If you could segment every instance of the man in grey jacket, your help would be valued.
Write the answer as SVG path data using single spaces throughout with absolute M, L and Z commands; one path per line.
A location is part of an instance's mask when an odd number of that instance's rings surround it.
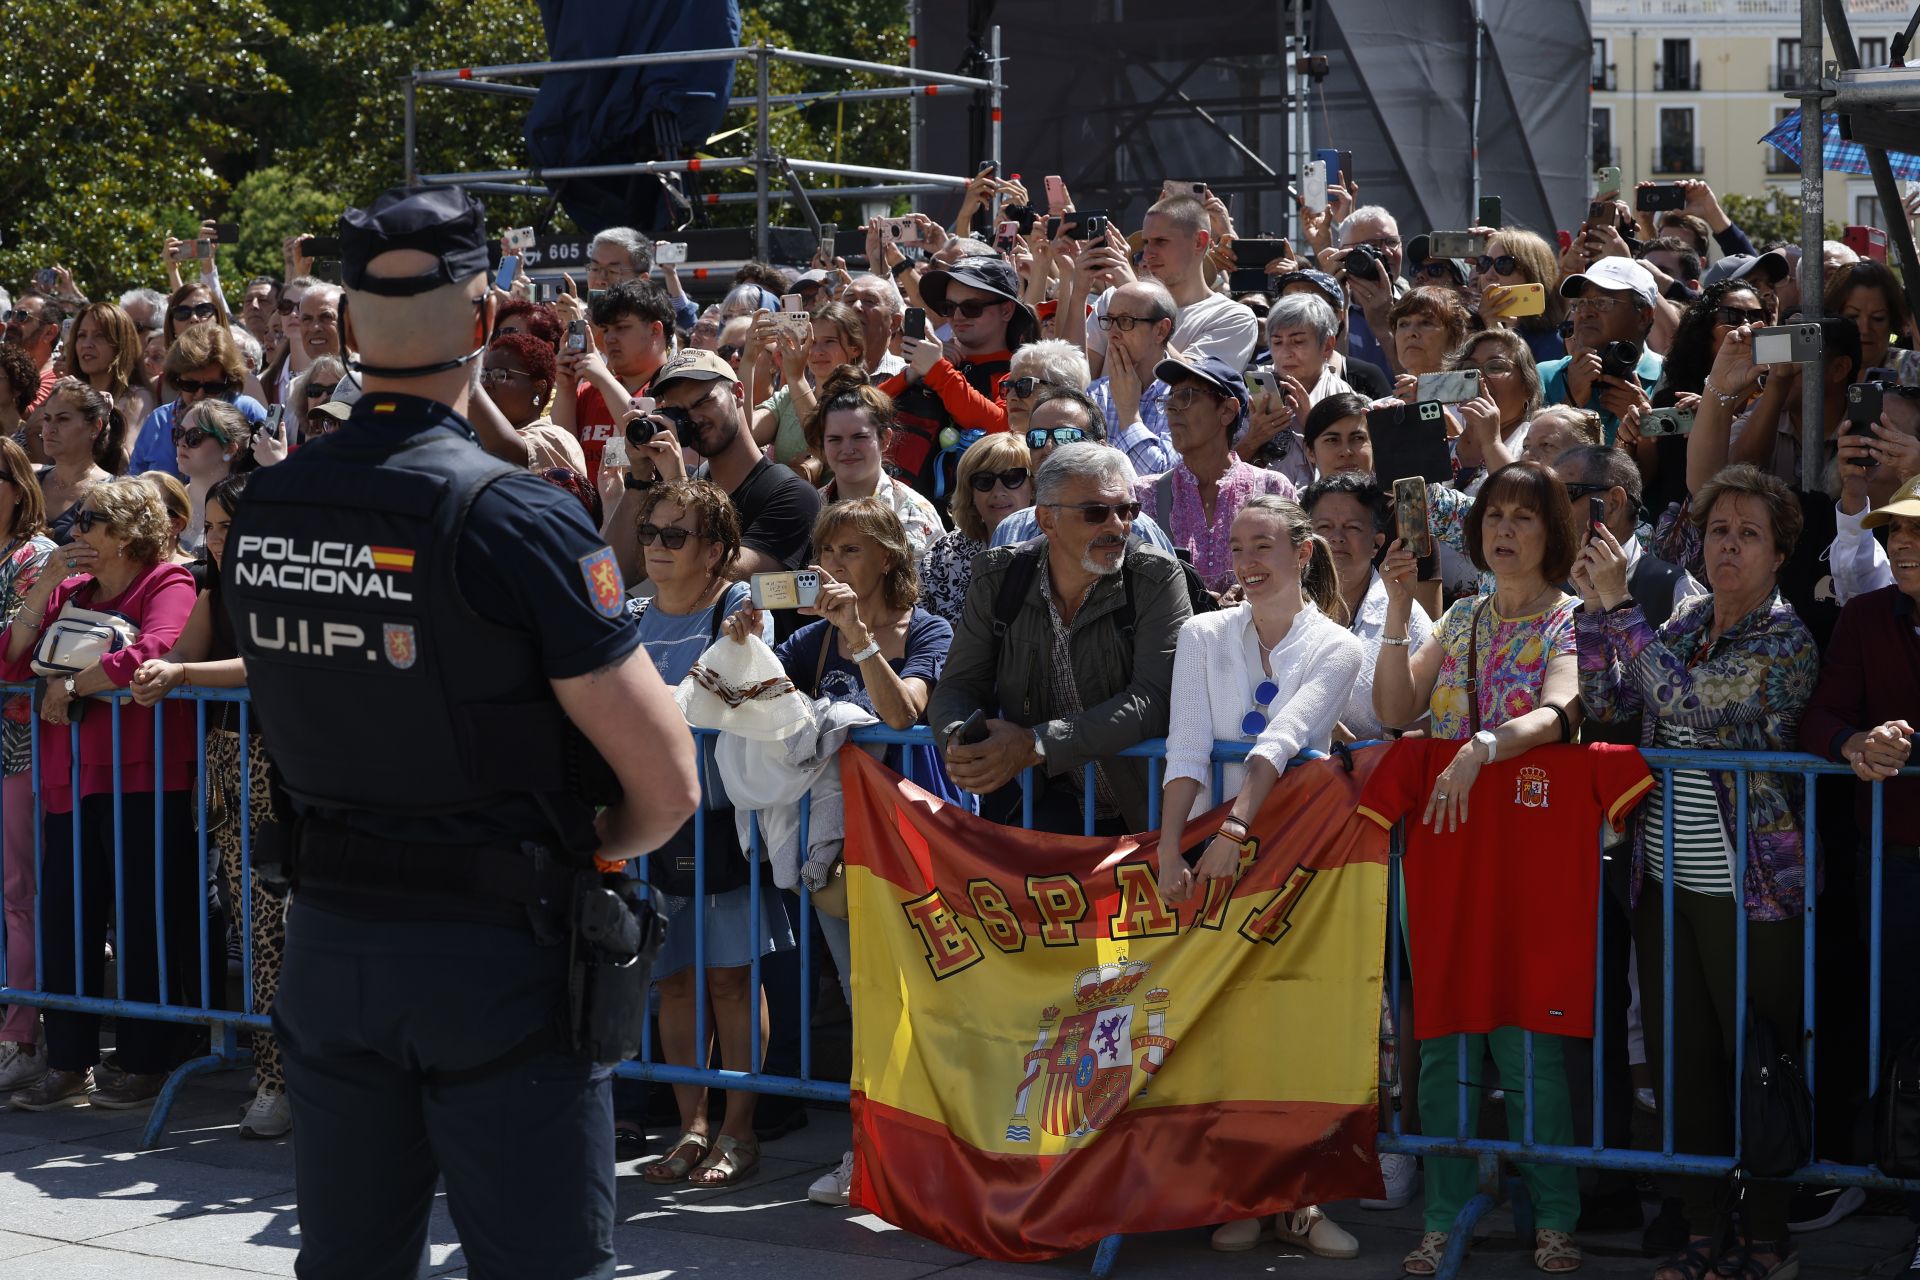
M 1034 765 L 1034 829 L 1076 833 L 1083 831 L 1083 790 L 1091 773 L 1096 834 L 1114 835 L 1147 829 L 1148 770 L 1145 758 L 1120 758 L 1119 750 L 1166 734 L 1176 636 L 1191 612 L 1182 568 L 1175 559 L 1129 538 L 1129 525 L 1138 512 L 1123 454 L 1101 445 L 1082 443 L 1057 447 L 1036 479 L 1036 513 L 1043 536 L 1030 543 L 989 549 L 976 563 L 966 608 L 926 715 L 954 783 L 983 797 L 982 815 L 1018 825 L 1021 815 L 1020 771 Z M 986 739 L 970 745 L 949 740 L 977 709 L 987 712 Z M 1025 583 L 1016 609 L 997 608 L 1008 576 Z

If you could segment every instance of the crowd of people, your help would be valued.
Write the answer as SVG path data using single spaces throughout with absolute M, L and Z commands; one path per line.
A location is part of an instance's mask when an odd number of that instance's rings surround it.
M 1660 1027 L 1668 949 L 1674 970 L 1673 1095 L 1665 1096 L 1660 1036 L 1646 1034 L 1647 1105 L 1673 1113 L 1681 1151 L 1732 1151 L 1736 919 L 1746 916 L 1752 1006 L 1790 1034 L 1801 1019 L 1801 923 L 1819 857 L 1835 904 L 1863 915 L 1870 788 L 1909 764 L 1920 686 L 1920 337 L 1894 274 L 1829 243 L 1820 297 L 1801 296 L 1796 247 L 1751 244 L 1703 182 L 1682 183 L 1685 208 L 1654 216 L 1609 199 L 1561 243 L 1519 227 L 1465 227 L 1484 252 L 1451 259 L 1340 181 L 1248 292 L 1228 207 L 1211 193 L 1163 193 L 1136 228 L 1083 229 L 1063 186 L 1037 206 L 1021 183 L 982 173 L 952 227 L 914 213 L 912 237 L 869 223 L 863 271 L 824 257 L 800 274 L 753 262 L 702 309 L 642 234 L 618 227 L 593 238 L 585 294 L 512 285 L 477 367 L 473 425 L 486 448 L 574 493 L 612 549 L 658 674 L 681 686 L 715 645 L 767 646 L 792 687 L 862 722 L 932 730 L 910 775 L 992 820 L 1102 836 L 1148 830 L 1149 762 L 1125 750 L 1164 737 L 1156 870 L 1170 904 L 1236 874 L 1260 805 L 1298 755 L 1408 734 L 1458 741 L 1421 820 L 1457 828 L 1481 769 L 1548 743 L 1607 741 L 1678 750 L 1806 751 L 1848 764 L 1861 783 L 1808 829 L 1800 774 L 1676 769 L 1638 812 L 1609 902 L 1608 988 L 1638 983 L 1640 1022 Z M 248 280 L 235 312 L 215 271 L 93 302 L 64 273 L 9 300 L 0 369 L 0 483 L 13 501 L 0 572 L 0 678 L 42 683 L 5 707 L 5 911 L 9 984 L 100 995 L 109 936 L 127 999 L 193 1003 L 218 957 L 201 955 L 195 821 L 217 849 L 219 910 L 249 916 L 254 1011 L 272 1003 L 285 902 L 240 867 L 243 830 L 276 821 L 270 759 L 223 704 L 205 722 L 206 815 L 197 818 L 195 719 L 164 695 L 185 685 L 244 686 L 246 671 L 220 599 L 223 544 L 250 472 L 326 442 L 357 399 L 351 314 L 290 239 L 282 278 Z M 705 739 L 703 810 L 637 869 L 669 928 L 655 971 L 661 1054 L 677 1064 L 785 1072 L 798 1065 L 797 881 L 743 855 L 745 801 L 720 783 L 727 746 Z M 192 1045 L 176 1025 L 123 1018 L 108 1060 L 90 1016 L 14 1005 L 0 1026 L 0 1085 L 16 1108 L 147 1106 Z M 1791 1187 L 1755 1183 L 1735 1217 L 1723 1182 L 1675 1179 L 1647 1235 L 1663 1280 L 1791 1280 Z M 703 1089 L 675 1085 L 679 1135 L 645 1171 L 648 1182 L 725 1186 L 750 1176 L 791 1115 L 738 1090 L 712 1115 Z M 1548 1038 L 1499 1028 L 1478 1044 L 1536 1141 L 1571 1145 L 1587 1116 L 1568 1080 L 1587 1050 Z M 1619 1198 L 1546 1165 L 1523 1166 L 1537 1213 L 1534 1265 L 1556 1275 L 1582 1265 L 1576 1232 L 1607 1224 Z M 1920 785 L 1899 779 L 1884 794 L 1887 921 L 1920 911 Z M 1440 1136 L 1460 1131 L 1455 1036 L 1418 1044 L 1404 1116 Z M 1355 1238 L 1312 1205 L 1219 1227 L 1215 1248 L 1248 1249 L 1267 1232 L 1328 1257 L 1353 1256 Z M 1426 1161 L 1425 1234 L 1405 1268 L 1432 1275 L 1477 1175 L 1468 1159 Z M 272 1036 L 258 1034 L 247 1136 L 277 1136 L 291 1125 Z M 74 671 L 58 668 L 55 625 L 109 613 L 128 623 L 124 644 Z M 1813 368 L 1757 361 L 1754 331 L 1796 319 L 1818 325 L 1824 346 Z M 1822 487 L 1802 488 L 1801 378 L 1823 383 Z M 1624 1010 L 1606 1078 L 1611 1145 L 1633 1109 Z M 755 575 L 814 574 L 818 594 L 797 610 L 756 605 Z M 1920 1032 L 1920 995 L 1898 980 L 1884 990 L 1882 1043 Z M 1861 997 L 1855 969 L 1822 969 L 1821 1024 L 1842 1026 Z M 815 913 L 844 1000 L 851 968 L 844 911 Z M 126 824 L 121 857 L 162 871 L 115 880 L 116 802 L 161 818 Z M 1384 1207 L 1415 1195 L 1415 1161 L 1386 1156 Z M 1920 934 L 1887 927 L 1883 972 L 1912 970 Z M 1220 836 L 1189 849 L 1179 820 L 1228 803 Z M 1221 739 L 1249 746 L 1215 795 L 1209 753 Z M 852 1153 L 809 1194 L 845 1204 Z M 1671 877 L 1678 906 L 1673 937 L 1647 884 Z M 84 700 L 118 688 L 134 696 L 115 723 Z M 35 974 L 34 786 L 43 816 Z

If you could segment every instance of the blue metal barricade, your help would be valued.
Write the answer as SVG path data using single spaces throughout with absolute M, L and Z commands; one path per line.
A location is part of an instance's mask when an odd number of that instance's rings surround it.
M 184 1081 L 194 1073 L 241 1065 L 249 1056 L 240 1046 L 240 1032 L 269 1030 L 268 1017 L 253 1013 L 250 796 L 245 766 L 251 729 L 246 691 L 188 688 L 170 695 L 170 702 L 192 705 L 196 758 L 191 781 L 197 820 L 196 885 L 206 886 L 211 868 L 208 829 L 207 703 L 238 704 L 233 717 L 239 739 L 242 776 L 233 789 L 239 812 L 241 898 L 234 904 L 242 939 L 242 1001 L 240 1010 L 224 1008 L 224 971 L 214 968 L 223 956 L 206 910 L 198 910 L 198 1000 L 181 1001 L 170 995 L 166 870 L 165 788 L 183 781 L 166 775 L 162 717 L 154 717 L 153 868 L 127 865 L 126 848 L 130 826 L 149 819 L 143 806 L 130 805 L 122 774 L 122 718 L 126 696 L 91 700 L 91 714 L 112 716 L 112 831 L 114 919 L 124 922 L 130 874 L 154 876 L 156 1000 L 142 1001 L 127 998 L 128 971 L 147 959 L 118 952 L 113 992 L 86 990 L 82 949 L 99 941 L 87 939 L 82 910 L 82 806 L 76 799 L 68 830 L 75 852 L 73 870 L 74 991 L 64 993 L 16 987 L 5 968 L 7 951 L 0 946 L 0 1002 L 120 1017 L 202 1025 L 210 1029 L 211 1049 L 175 1069 L 155 1104 L 143 1139 L 148 1146 L 159 1141 L 171 1102 Z M 1725 1175 L 1737 1165 L 1738 1133 L 1734 1155 L 1676 1151 L 1671 1107 L 1662 1109 L 1660 1149 L 1642 1151 L 1604 1145 L 1606 1105 L 1601 1083 L 1607 1030 L 1604 1012 L 1608 974 L 1603 954 L 1596 962 L 1592 1143 L 1554 1146 L 1535 1141 L 1532 1122 L 1534 1092 L 1532 1035 L 1526 1037 L 1525 1123 L 1522 1133 L 1498 1139 L 1469 1136 L 1473 1113 L 1465 1104 L 1479 1065 L 1460 1062 L 1460 1128 L 1452 1135 L 1415 1135 L 1404 1132 L 1398 1108 L 1388 1106 L 1389 1084 L 1382 1080 L 1384 1129 L 1378 1144 L 1382 1153 L 1475 1158 L 1491 1173 L 1499 1160 L 1676 1174 Z M 812 895 L 803 884 L 794 904 L 794 929 L 799 956 L 798 1067 L 792 1075 L 665 1062 L 649 1034 L 637 1059 L 620 1065 L 616 1074 L 632 1079 L 783 1095 L 817 1101 L 846 1102 L 850 1094 L 846 1080 L 820 1078 L 815 1069 L 812 1018 L 815 976 Z M 1805 785 L 1805 829 L 1815 831 L 1815 777 L 1849 772 L 1845 767 L 1807 755 L 1744 753 L 1648 751 L 1644 758 L 1667 782 L 1660 816 L 1667 867 L 1673 866 L 1672 773 L 1677 769 L 1710 769 L 1735 775 L 1738 811 L 1733 884 L 1742 885 L 1748 849 L 1748 779 L 1756 772 L 1797 774 Z M 1868 1093 L 1876 1089 L 1881 1055 L 1881 908 L 1883 884 L 1882 786 L 1875 785 L 1869 834 L 1871 907 Z M 708 1044 L 708 987 L 705 960 L 709 949 L 704 878 L 705 825 L 695 824 L 695 893 L 687 918 L 694 935 L 695 1046 Z M 1810 1089 L 1816 1077 L 1816 899 L 1810 895 L 1804 919 L 1802 1023 L 1797 1041 Z M 1389 899 L 1387 990 L 1392 1026 L 1401 1026 L 1404 893 L 1400 875 L 1401 842 L 1396 831 Z M 1902 1182 L 1866 1165 L 1846 1165 L 1818 1159 L 1792 1176 L 1799 1182 L 1920 1191 L 1920 1181 Z M 70 747 L 79 747 L 79 727 L 55 729 L 34 718 L 31 727 L 35 805 L 34 865 L 37 886 L 44 887 L 46 817 L 42 803 L 42 756 L 49 734 L 65 733 Z M 1475 1224 L 1494 1206 L 1496 1189 L 1490 1177 L 1457 1218 L 1442 1275 L 1450 1278 L 1459 1265 Z M 875 727 L 855 731 L 853 740 L 890 751 L 900 747 L 897 763 L 904 774 L 911 769 L 906 748 L 932 744 L 925 727 L 901 731 Z M 1673 1078 L 1673 972 L 1670 948 L 1665 966 L 1662 1099 L 1671 1097 Z M 1154 739 L 1123 753 L 1149 760 L 1149 827 L 1158 827 L 1163 742 Z M 1219 742 L 1213 754 L 1212 803 L 1223 800 L 1225 766 L 1245 758 L 1246 742 Z M 750 928 L 760 929 L 766 894 L 783 892 L 757 876 L 749 880 Z M 1659 883 L 1666 939 L 1674 936 L 1672 874 Z M 35 975 L 45 975 L 44 920 L 36 893 Z M 1095 1275 L 1110 1271 L 1120 1242 L 1117 1235 L 1102 1242 L 1095 1259 Z M 749 940 L 749 992 L 762 991 L 758 935 Z M 1094 828 L 1092 765 L 1083 774 L 1084 830 Z M 1746 973 L 1747 927 L 1744 911 L 1737 914 L 1737 975 Z M 1022 776 L 1022 825 L 1032 826 L 1033 787 L 1030 770 Z M 761 1063 L 764 1048 L 759 1018 L 753 1017 L 749 1036 L 751 1061 Z M 81 790 L 83 762 L 80 751 L 74 749 L 68 779 L 77 798 Z M 750 854 L 757 863 L 766 857 L 757 820 L 750 828 Z M 805 801 L 800 804 L 798 844 L 806 850 L 808 813 Z M 1814 838 L 1807 838 L 1807 885 L 1815 885 Z M 1737 981 L 1740 1022 L 1744 1024 L 1745 982 Z M 1518 1204 L 1519 1221 L 1526 1223 L 1526 1205 Z M 1596 859 L 1596 877 L 1602 874 L 1604 859 Z M 1599 887 L 1603 912 L 1607 888 Z

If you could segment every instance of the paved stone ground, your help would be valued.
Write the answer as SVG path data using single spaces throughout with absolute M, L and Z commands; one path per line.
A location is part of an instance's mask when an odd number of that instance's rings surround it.
M 8 1280 L 213 1280 L 217 1277 L 291 1276 L 297 1244 L 291 1143 L 239 1140 L 236 1121 L 248 1096 L 243 1071 L 196 1079 L 173 1112 L 163 1144 L 149 1152 L 137 1149 L 144 1116 L 82 1108 L 46 1114 L 0 1112 L 0 1276 Z M 761 1175 L 734 1191 L 656 1189 L 638 1178 L 639 1161 L 621 1165 L 617 1240 L 622 1275 L 642 1278 L 752 1276 L 759 1280 L 901 1280 L 949 1274 L 966 1279 L 1086 1275 L 1091 1253 L 1039 1265 L 1017 1266 L 982 1261 L 943 1248 L 853 1209 L 824 1209 L 805 1200 L 807 1184 L 834 1165 L 848 1141 L 846 1112 L 819 1108 L 807 1128 L 766 1146 Z M 1333 1215 L 1359 1237 L 1363 1255 L 1352 1262 L 1323 1261 L 1267 1245 L 1237 1256 L 1210 1253 L 1199 1230 L 1129 1238 L 1118 1259 L 1120 1277 L 1253 1277 L 1284 1273 L 1296 1280 L 1381 1280 L 1399 1274 L 1399 1260 L 1419 1237 L 1418 1202 L 1405 1210 L 1378 1214 L 1336 1205 Z M 1902 1218 L 1855 1215 L 1835 1228 L 1802 1238 L 1806 1280 L 1895 1275 L 1905 1266 L 1909 1229 Z M 1491 1217 L 1467 1266 L 1470 1278 L 1534 1276 L 1504 1210 Z M 1637 1253 L 1637 1235 L 1587 1237 L 1585 1275 L 1650 1277 L 1652 1264 Z M 465 1277 L 463 1257 L 442 1203 L 433 1219 L 431 1262 L 435 1277 Z M 671 1134 L 651 1134 L 657 1151 Z

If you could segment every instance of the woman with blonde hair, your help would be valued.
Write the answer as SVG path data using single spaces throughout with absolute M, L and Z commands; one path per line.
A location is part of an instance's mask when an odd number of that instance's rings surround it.
M 1536 362 L 1558 358 L 1566 354 L 1559 328 L 1567 313 L 1567 300 L 1558 292 L 1559 267 L 1556 253 L 1538 234 L 1515 228 L 1500 228 L 1490 234 L 1485 252 L 1471 265 L 1473 269 L 1467 291 L 1468 300 L 1487 326 L 1512 330 L 1525 340 Z M 1528 283 L 1543 286 L 1546 309 L 1539 315 L 1514 317 L 1502 314 L 1503 292 Z
M 929 544 L 920 566 L 922 600 L 928 610 L 957 627 L 965 605 L 974 559 L 989 547 L 994 529 L 1010 514 L 1033 505 L 1034 485 L 1030 451 L 1021 436 L 1010 432 L 985 435 L 961 455 L 949 508 L 955 527 Z
M 903 525 L 916 560 L 944 530 L 937 511 L 927 499 L 910 486 L 888 474 L 884 460 L 895 435 L 895 408 L 892 399 L 870 383 L 863 366 L 845 365 L 834 370 L 822 384 L 817 408 L 806 424 L 806 444 L 824 459 L 834 476 L 821 490 L 827 504 L 872 496 L 885 504 Z
M 864 323 L 854 307 L 829 301 L 811 313 L 809 330 L 804 336 L 781 327 L 782 322 L 770 314 L 756 317 L 743 362 L 747 373 L 749 402 L 756 404 L 751 425 L 756 444 L 773 446 L 773 461 L 793 466 L 809 456 L 810 443 L 805 425 L 814 415 L 828 378 L 841 366 L 865 367 Z M 779 390 L 766 393 L 776 368 L 785 383 Z M 808 477 L 818 483 L 819 475 Z
M 163 557 L 172 562 L 192 566 L 198 563 L 196 557 L 183 550 L 181 541 L 191 520 L 193 512 L 192 499 L 187 488 L 179 479 L 163 472 L 144 472 L 137 478 L 151 486 L 160 497 L 167 514 L 173 537 Z

